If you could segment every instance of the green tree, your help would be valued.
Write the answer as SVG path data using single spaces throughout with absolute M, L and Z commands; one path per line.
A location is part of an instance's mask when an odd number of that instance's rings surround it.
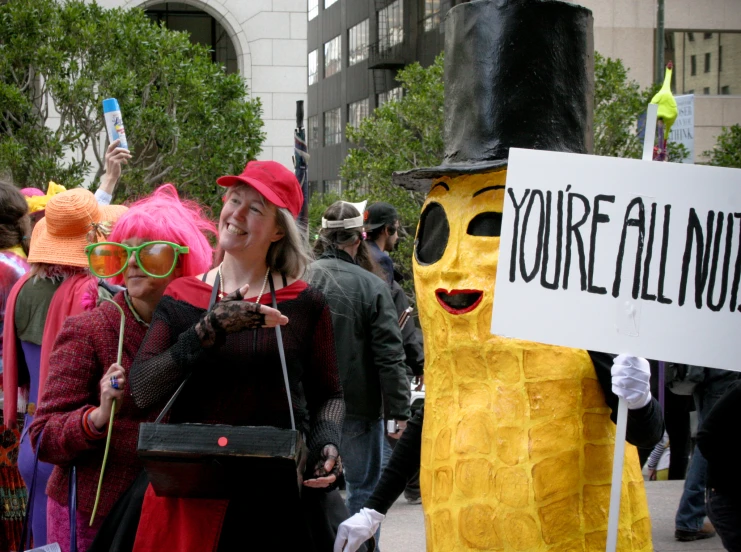
M 357 130 L 350 125 L 346 129 L 348 140 L 360 146 L 351 150 L 341 166 L 340 175 L 349 184 L 342 198 L 352 202 L 368 198 L 370 204 L 375 201 L 385 201 L 394 205 L 399 212 L 405 230 L 413 236 L 415 232 L 424 195 L 405 190 L 391 184 L 391 176 L 394 171 L 438 165 L 443 155 L 443 56 L 441 53 L 430 67 L 424 68 L 418 63 L 412 64 L 399 71 L 397 78 L 405 92 L 400 100 L 387 102 L 362 121 Z M 411 289 L 411 262 L 413 247 L 413 239 L 408 238 L 399 241 L 398 249 L 391 254 L 397 266 L 408 277 L 406 282 L 407 290 Z
M 640 157 L 642 146 L 635 130 L 639 115 L 644 112 L 649 101 L 641 92 L 638 82 L 628 79 L 627 70 L 620 59 L 606 58 L 595 52 L 594 136 L 594 151 L 596 155 L 633 158 Z
M 741 125 L 736 124 L 730 127 L 723 127 L 721 134 L 718 137 L 716 144 L 713 149 L 703 153 L 703 156 L 709 158 L 708 164 L 715 166 L 735 168 L 741 168 Z
M 9 172 L 17 185 L 43 187 L 51 179 L 72 188 L 92 174 L 94 187 L 103 173 L 107 139 L 102 111 L 102 99 L 115 96 L 121 106 L 128 142 L 134 156 L 120 181 L 115 197 L 119 199 L 147 193 L 160 183 L 171 181 L 182 191 L 215 207 L 219 204 L 213 185 L 216 176 L 241 171 L 246 161 L 258 155 L 263 139 L 260 100 L 249 99 L 244 80 L 238 75 L 227 75 L 221 67 L 213 63 L 208 49 L 191 43 L 187 34 L 156 25 L 139 9 L 106 9 L 78 0 L 69 0 L 58 3 L 53 0 L 12 0 L 0 5 L 0 171 Z

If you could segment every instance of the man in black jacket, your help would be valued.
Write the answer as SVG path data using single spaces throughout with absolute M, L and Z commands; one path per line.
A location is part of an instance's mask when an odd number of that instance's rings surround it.
M 738 468 L 737 444 L 738 422 L 741 418 L 741 382 L 733 384 L 711 410 L 698 433 L 697 444 L 707 463 L 707 497 L 706 504 L 707 512 L 725 548 L 730 551 L 741 551 L 741 472 Z
M 411 311 L 408 299 L 399 282 L 403 280 L 403 276 L 397 272 L 388 253 L 394 250 L 398 243 L 402 229 L 398 212 L 391 204 L 384 202 L 375 202 L 364 211 L 364 228 L 367 234 L 366 241 L 374 260 L 384 272 L 395 306 L 401 329 L 408 375 L 410 379 L 419 378 L 419 388 L 423 385 L 424 357 L 423 339 L 421 331 L 408 317 Z M 409 481 L 404 493 L 406 500 L 413 504 L 421 503 L 418 471 Z M 397 441 L 393 436 L 389 435 L 384 443 L 383 468 L 387 465 Z
M 399 426 L 398 438 L 405 427 L 410 413 L 410 386 L 407 378 L 401 334 L 394 306 L 388 286 L 381 278 L 370 272 L 368 245 L 362 240 L 362 215 L 350 204 L 338 201 L 327 209 L 322 220 L 322 228 L 314 248 L 317 259 L 310 267 L 310 283 L 325 293 L 332 314 L 338 363 L 346 406 L 346 416 L 340 449 L 347 485 L 347 505 L 351 514 L 359 511 L 377 483 L 381 472 L 384 407 Z
M 700 449 L 696 447 L 689 466 L 682 495 L 675 518 L 675 538 L 680 541 L 687 542 L 713 537 L 716 533 L 712 524 L 704 521 L 707 514 L 706 503 L 707 463 Z M 697 413 L 699 430 L 703 429 L 705 419 L 711 410 L 724 394 L 730 385 L 739 379 L 739 372 L 709 368 L 700 368 L 701 380 L 694 387 L 693 396 Z M 696 371 L 697 367 L 687 367 Z
M 400 284 L 404 277 L 396 271 L 392 260 L 388 254 L 396 247 L 402 230 L 398 213 L 392 205 L 384 202 L 378 202 L 369 206 L 364 213 L 364 228 L 367 234 L 366 242 L 373 258 L 383 271 L 390 289 L 400 321 L 403 313 L 410 307 L 408 299 Z M 401 328 L 407 367 L 410 377 L 419 377 L 423 375 L 424 363 L 424 351 L 421 331 L 411 322 L 406 324 Z

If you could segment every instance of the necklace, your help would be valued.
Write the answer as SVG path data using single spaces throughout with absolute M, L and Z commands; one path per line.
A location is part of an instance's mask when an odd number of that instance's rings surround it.
M 261 290 L 256 300 L 256 304 L 259 304 L 267 285 L 270 272 L 270 268 L 268 267 L 263 283 Z M 219 278 L 220 285 L 223 290 L 223 282 L 224 282 L 222 274 L 222 263 L 218 267 L 217 271 Z M 228 294 L 224 291 L 219 291 L 219 297 L 222 298 Z

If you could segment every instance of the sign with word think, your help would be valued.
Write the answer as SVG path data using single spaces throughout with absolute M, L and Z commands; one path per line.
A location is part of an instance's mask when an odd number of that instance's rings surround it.
M 678 116 L 671 129 L 669 137 L 669 143 L 673 142 L 683 144 L 688 152 L 688 156 L 681 161 L 684 163 L 694 163 L 694 94 L 675 96 L 678 109 Z
M 494 334 L 557 345 L 614 353 L 628 353 L 653 359 L 735 370 L 741 369 L 741 170 L 518 149 L 512 149 L 509 156 L 492 324 Z

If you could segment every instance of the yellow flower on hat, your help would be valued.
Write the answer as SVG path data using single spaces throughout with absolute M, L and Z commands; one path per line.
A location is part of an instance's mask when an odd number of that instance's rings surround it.
M 66 191 L 66 188 L 62 185 L 60 185 L 52 181 L 49 181 L 47 192 L 46 196 L 51 197 L 62 192 Z
M 40 211 L 46 208 L 46 206 L 50 198 L 62 192 L 66 191 L 66 188 L 62 185 L 57 184 L 53 181 L 49 181 L 46 195 L 27 197 L 25 198 L 29 206 L 29 212 L 32 213 Z

